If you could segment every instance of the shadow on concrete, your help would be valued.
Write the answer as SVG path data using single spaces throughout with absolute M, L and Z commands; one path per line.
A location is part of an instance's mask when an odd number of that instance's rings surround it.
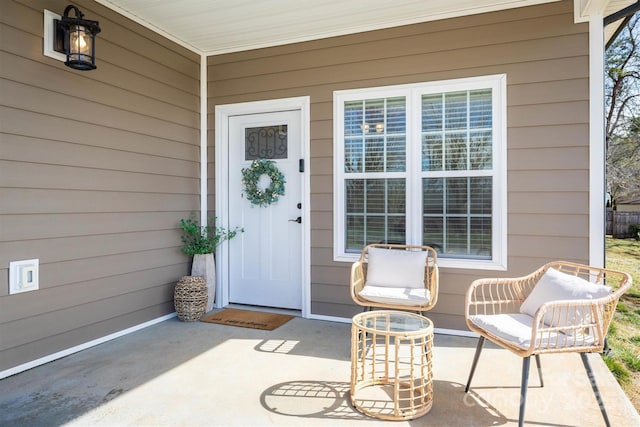
M 310 380 L 300 380 L 280 383 L 266 389 L 260 397 L 261 405 L 267 410 L 276 414 L 304 419 L 308 418 L 332 420 L 353 420 L 363 421 L 376 419 L 362 414 L 352 406 L 350 396 L 350 384 L 346 382 L 333 382 Z M 434 403 L 430 412 L 423 416 L 409 422 L 411 425 L 428 426 L 459 425 L 494 426 L 506 424 L 509 420 L 487 402 L 474 393 L 465 394 L 463 384 L 435 380 L 434 385 Z

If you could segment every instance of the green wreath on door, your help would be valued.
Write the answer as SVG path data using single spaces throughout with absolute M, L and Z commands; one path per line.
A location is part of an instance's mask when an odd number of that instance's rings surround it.
M 285 194 L 285 181 L 284 176 L 273 161 L 264 159 L 257 159 L 252 162 L 251 167 L 242 169 L 242 181 L 244 188 L 244 192 L 247 198 L 253 205 L 266 206 L 277 202 L 280 196 Z M 262 190 L 257 186 L 262 175 L 268 176 L 270 180 L 270 184 L 266 189 Z

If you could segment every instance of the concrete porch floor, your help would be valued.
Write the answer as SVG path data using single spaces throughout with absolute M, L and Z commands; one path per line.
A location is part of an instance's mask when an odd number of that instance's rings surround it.
M 272 426 L 352 426 L 356 425 L 469 426 L 517 425 L 521 358 L 486 343 L 469 394 L 463 392 L 478 339 L 436 334 L 434 352 L 434 404 L 429 414 L 415 420 L 399 422 L 383 421 L 368 417 L 354 410 L 349 401 L 350 362 L 350 324 L 296 318 L 274 331 L 263 331 L 198 322 L 185 323 L 174 318 L 0 381 L 0 426 Z M 532 366 L 525 418 L 525 425 L 550 426 L 605 426 L 579 355 L 542 355 L 545 386 L 540 388 L 534 362 Z M 589 356 L 612 426 L 640 426 L 640 418 L 598 355 Z

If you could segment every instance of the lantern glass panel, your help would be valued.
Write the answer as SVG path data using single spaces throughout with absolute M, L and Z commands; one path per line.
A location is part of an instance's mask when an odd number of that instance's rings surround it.
M 86 27 L 80 26 L 71 26 L 69 34 L 69 60 L 77 61 L 92 62 L 92 34 Z

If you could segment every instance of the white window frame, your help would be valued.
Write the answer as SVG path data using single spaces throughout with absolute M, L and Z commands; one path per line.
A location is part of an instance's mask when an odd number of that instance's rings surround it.
M 492 88 L 492 132 L 493 136 L 492 155 L 493 172 L 492 229 L 492 259 L 486 260 L 439 257 L 439 266 L 464 269 L 507 270 L 507 201 L 506 108 L 506 74 L 484 76 L 413 84 L 335 91 L 333 96 L 334 116 L 334 260 L 341 262 L 355 262 L 360 255 L 345 252 L 345 179 L 347 175 L 344 171 L 344 104 L 348 101 L 375 99 L 403 96 L 406 98 L 407 160 L 406 236 L 408 244 L 420 244 L 422 240 L 422 193 L 419 186 L 425 173 L 421 171 L 421 98 L 423 94 L 463 91 Z M 371 178 L 387 177 L 386 173 L 371 174 Z M 473 172 L 465 171 L 465 176 L 473 176 Z

